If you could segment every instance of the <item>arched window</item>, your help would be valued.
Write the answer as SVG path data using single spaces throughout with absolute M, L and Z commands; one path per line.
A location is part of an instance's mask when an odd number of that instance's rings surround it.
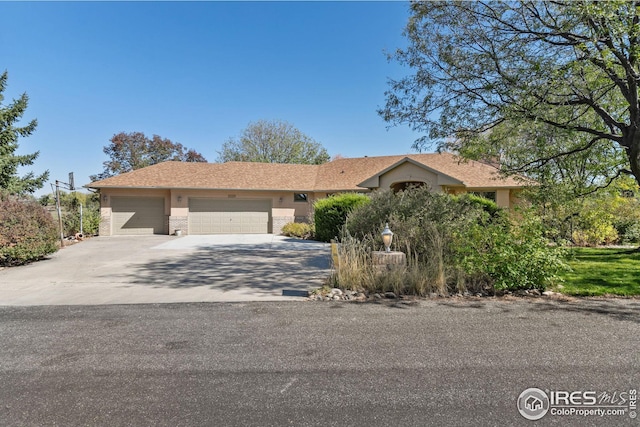
M 401 182 L 395 183 L 391 185 L 391 189 L 395 192 L 403 191 L 410 187 L 420 187 L 428 184 L 424 183 L 426 182 L 418 181 L 403 181 L 405 182 Z

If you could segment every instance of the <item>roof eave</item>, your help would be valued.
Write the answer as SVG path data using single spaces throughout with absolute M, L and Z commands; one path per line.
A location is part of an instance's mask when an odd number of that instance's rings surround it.
M 197 187 L 175 186 L 131 186 L 119 185 L 97 186 L 86 185 L 85 188 L 102 189 L 136 189 L 159 190 L 195 190 L 218 191 L 248 191 L 283 192 L 317 192 L 318 190 L 306 188 L 295 188 L 291 189 L 279 188 L 246 188 L 218 187 Z

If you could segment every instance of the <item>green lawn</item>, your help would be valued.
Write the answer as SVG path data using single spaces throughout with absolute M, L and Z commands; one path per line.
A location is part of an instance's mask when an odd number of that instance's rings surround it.
M 614 295 L 624 296 L 640 295 L 640 251 L 631 252 L 627 249 L 611 248 L 574 248 L 570 250 L 569 264 L 572 271 L 563 273 L 564 282 L 561 287 L 552 289 L 566 294 L 587 296 Z

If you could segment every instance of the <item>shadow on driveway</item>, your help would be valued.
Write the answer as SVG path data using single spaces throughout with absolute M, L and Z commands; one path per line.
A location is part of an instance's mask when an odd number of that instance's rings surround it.
M 160 252 L 151 260 L 129 266 L 120 274 L 111 274 L 107 277 L 124 285 L 145 285 L 155 288 L 187 289 L 200 287 L 225 291 L 237 290 L 241 288 L 249 288 L 256 293 L 271 293 L 283 289 L 305 290 L 320 287 L 327 278 L 330 265 L 330 255 L 325 251 L 275 250 L 259 250 L 255 247 L 250 250 L 225 248 L 218 246 L 209 248 L 203 247 L 187 252 Z

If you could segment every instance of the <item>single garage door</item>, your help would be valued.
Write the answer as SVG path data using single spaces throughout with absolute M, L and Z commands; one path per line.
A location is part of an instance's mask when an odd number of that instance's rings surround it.
M 189 198 L 189 234 L 224 234 L 247 233 L 263 234 L 268 233 L 269 225 L 269 215 L 271 208 L 271 200 L 233 200 L 223 199 Z
M 112 197 L 111 202 L 112 212 L 113 234 L 120 235 L 166 234 L 165 225 L 164 202 L 164 198 L 160 197 Z

